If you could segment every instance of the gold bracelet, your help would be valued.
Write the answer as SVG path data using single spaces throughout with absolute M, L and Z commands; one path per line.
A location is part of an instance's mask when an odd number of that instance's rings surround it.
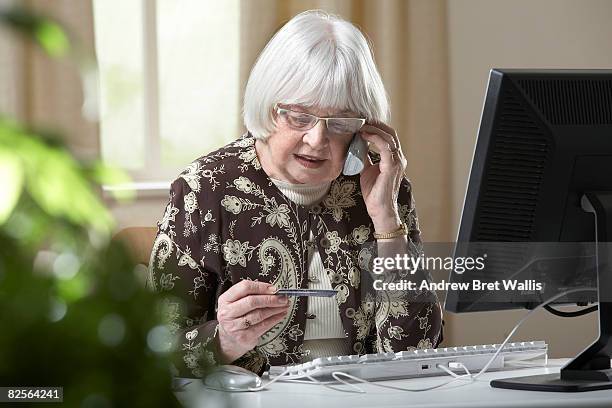
M 397 229 L 390 232 L 384 233 L 378 233 L 374 232 L 373 234 L 374 238 L 378 240 L 381 239 L 390 239 L 402 236 L 408 235 L 408 229 L 406 224 L 402 222 L 400 226 Z

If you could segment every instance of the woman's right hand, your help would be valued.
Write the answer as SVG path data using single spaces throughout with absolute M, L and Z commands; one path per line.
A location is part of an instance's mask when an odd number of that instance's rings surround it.
M 271 284 L 257 281 L 243 280 L 231 287 L 218 298 L 217 318 L 219 325 L 218 335 L 220 349 L 226 364 L 230 363 L 245 354 L 256 346 L 260 337 L 283 319 L 289 310 L 290 303 L 286 296 L 273 295 L 278 289 Z

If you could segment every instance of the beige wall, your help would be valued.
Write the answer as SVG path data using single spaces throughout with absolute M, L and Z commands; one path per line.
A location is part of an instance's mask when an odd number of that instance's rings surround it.
M 168 194 L 159 192 L 152 196 L 139 198 L 135 201 L 131 203 L 118 204 L 110 200 L 107 201 L 116 220 L 119 229 L 130 226 L 155 227 L 157 221 L 162 218 L 168 199 Z
M 612 0 L 448 0 L 448 22 L 451 99 L 451 116 L 453 167 L 453 231 L 457 230 L 461 210 L 489 71 L 492 67 L 511 68 L 612 68 Z M 526 324 L 526 328 L 518 333 L 517 339 L 544 339 L 550 342 L 553 356 L 571 356 L 589 343 L 596 333 L 595 315 L 571 319 L 558 318 L 542 311 Z M 448 317 L 449 344 L 469 344 L 500 341 L 503 334 L 508 332 L 524 311 L 480 313 Z
M 459 218 L 479 122 L 481 109 L 490 68 L 612 68 L 612 0 L 448 0 L 448 27 L 450 58 L 451 113 L 453 164 L 453 219 L 455 232 Z

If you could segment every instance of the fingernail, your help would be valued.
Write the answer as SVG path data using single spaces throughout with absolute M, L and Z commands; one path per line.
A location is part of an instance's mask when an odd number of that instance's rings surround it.
M 280 295 L 282 296 L 279 296 L 279 302 L 283 304 L 289 303 L 288 302 L 288 297 L 284 295 Z
M 268 289 L 269 289 L 269 293 L 274 293 L 278 291 L 278 289 L 275 285 L 271 285 Z

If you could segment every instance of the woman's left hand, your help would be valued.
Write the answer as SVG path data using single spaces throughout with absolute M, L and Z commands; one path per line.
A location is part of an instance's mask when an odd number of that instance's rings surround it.
M 375 145 L 380 153 L 381 161 L 374 165 L 368 157 L 360 177 L 361 190 L 369 215 L 373 222 L 375 231 L 381 233 L 387 232 L 397 229 L 401 224 L 397 203 L 399 188 L 407 165 L 407 161 L 402 151 L 396 131 L 392 128 L 382 123 L 366 124 L 359 131 L 364 140 Z

